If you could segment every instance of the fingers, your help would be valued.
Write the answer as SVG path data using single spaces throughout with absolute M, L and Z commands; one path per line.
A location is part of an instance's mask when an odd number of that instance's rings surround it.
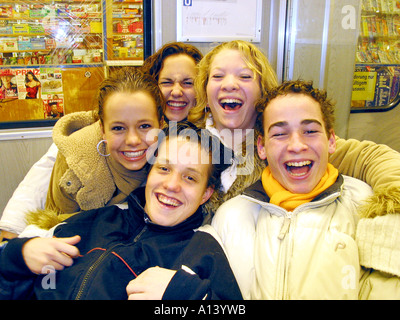
M 80 235 L 75 235 L 77 236 L 66 238 L 56 238 L 58 241 L 59 239 L 58 244 L 56 247 L 57 250 L 73 258 L 78 257 L 80 253 L 78 248 L 73 245 L 78 244 L 81 239 Z
M 72 266 L 73 262 L 73 258 L 78 257 L 80 253 L 78 248 L 73 245 L 77 244 L 82 238 L 78 235 L 72 237 L 66 238 L 56 238 L 57 241 L 55 245 L 55 251 L 52 260 L 54 262 L 54 266 L 56 270 L 62 270 L 66 267 Z
M 81 238 L 79 235 L 74 235 L 76 236 L 65 238 L 56 238 L 70 245 L 74 245 L 80 242 Z
M 149 300 L 149 299 L 145 293 L 134 293 L 136 294 L 131 294 L 128 296 L 128 300 Z
M 148 300 L 147 295 L 145 291 L 145 287 L 144 286 L 140 284 L 140 281 L 136 281 L 137 279 L 131 281 L 130 282 L 126 288 L 126 289 L 128 296 L 128 300 Z
M 73 258 L 79 256 L 79 249 L 73 245 L 80 241 L 80 235 L 68 238 L 34 238 L 26 242 L 22 248 L 22 252 L 25 263 L 32 272 L 37 274 L 46 273 L 45 267 L 51 266 L 57 270 L 61 270 L 72 265 L 73 263 Z
M 161 300 L 164 293 L 169 283 L 176 272 L 176 270 L 171 270 L 163 268 L 157 267 L 153 267 L 148 269 L 143 272 L 135 279 L 129 282 L 126 288 L 127 294 L 129 300 L 142 300 L 146 299 L 157 300 Z

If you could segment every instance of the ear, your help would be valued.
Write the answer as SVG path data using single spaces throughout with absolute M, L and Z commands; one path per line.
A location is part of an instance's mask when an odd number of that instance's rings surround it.
M 213 194 L 214 190 L 214 188 L 212 187 L 207 187 L 207 188 L 204 193 L 202 197 L 201 205 L 208 201 L 212 194 Z
M 266 160 L 267 156 L 266 157 L 266 152 L 264 144 L 264 140 L 263 136 L 259 135 L 257 141 L 257 149 L 259 157 L 263 160 Z
M 330 136 L 328 140 L 328 150 L 329 154 L 333 154 L 335 152 L 336 148 L 336 139 L 334 130 L 332 128 Z

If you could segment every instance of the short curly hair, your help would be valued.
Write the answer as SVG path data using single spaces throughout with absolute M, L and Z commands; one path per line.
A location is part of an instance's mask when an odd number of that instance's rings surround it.
M 264 136 L 263 113 L 271 101 L 279 96 L 284 96 L 292 93 L 299 94 L 303 94 L 310 97 L 320 104 L 320 107 L 326 131 L 329 139 L 330 134 L 334 127 L 335 117 L 335 105 L 332 100 L 328 98 L 325 90 L 318 89 L 313 87 L 313 81 L 294 80 L 284 82 L 280 85 L 272 89 L 257 103 L 256 108 L 258 115 L 255 127 L 263 137 Z

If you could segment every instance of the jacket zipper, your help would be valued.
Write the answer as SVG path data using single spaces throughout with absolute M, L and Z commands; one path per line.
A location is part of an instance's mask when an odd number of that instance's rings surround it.
M 280 256 L 278 265 L 282 267 L 277 268 L 281 273 L 280 277 L 277 277 L 277 288 L 276 297 L 279 299 L 285 299 L 285 294 L 287 286 L 287 272 L 288 272 L 287 268 L 289 264 L 289 259 L 290 259 L 289 255 L 291 243 L 290 245 L 290 237 L 289 233 L 292 219 L 293 212 L 286 212 L 285 217 L 284 215 L 284 220 L 279 233 L 278 238 L 281 242 Z
M 280 232 L 278 236 L 278 238 L 279 240 L 283 240 L 288 232 L 290 227 L 292 215 L 292 212 L 287 212 L 285 215 L 283 224 L 282 225 Z
M 121 244 L 116 244 L 106 251 L 102 253 L 98 259 L 92 264 L 86 273 L 82 281 L 79 289 L 77 294 L 75 298 L 75 300 L 80 300 L 86 288 L 87 283 L 90 278 L 92 274 L 96 269 L 104 260 L 116 247 L 120 245 Z
M 122 244 L 116 244 L 101 254 L 99 258 L 92 264 L 86 273 L 82 281 L 79 289 L 77 294 L 75 298 L 75 300 L 80 300 L 86 288 L 87 283 L 93 273 L 96 269 L 108 256 L 108 255 L 112 253 L 116 247 L 120 246 Z M 137 235 L 132 242 L 136 243 L 141 237 L 145 232 L 147 228 L 146 224 L 143 228 Z

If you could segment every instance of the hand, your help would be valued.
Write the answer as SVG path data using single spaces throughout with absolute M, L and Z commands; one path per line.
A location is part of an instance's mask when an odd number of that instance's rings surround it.
M 131 281 L 128 285 L 126 289 L 128 296 L 128 300 L 161 300 L 164 293 L 169 283 L 177 271 L 158 267 L 153 267 L 146 270 L 142 273 L 135 279 Z
M 2 230 L 1 232 L 0 230 L 0 242 L 1 242 L 5 239 L 12 239 L 17 237 L 19 235 L 11 232 L 10 232 Z
M 78 243 L 81 239 L 79 235 L 67 238 L 34 238 L 26 242 L 22 249 L 22 254 L 26 264 L 32 272 L 38 274 L 47 272 L 42 269 L 46 266 L 51 266 L 55 268 L 55 270 L 63 270 L 65 266 L 71 266 L 73 263 L 73 259 L 79 255 L 79 250 L 74 245 Z

